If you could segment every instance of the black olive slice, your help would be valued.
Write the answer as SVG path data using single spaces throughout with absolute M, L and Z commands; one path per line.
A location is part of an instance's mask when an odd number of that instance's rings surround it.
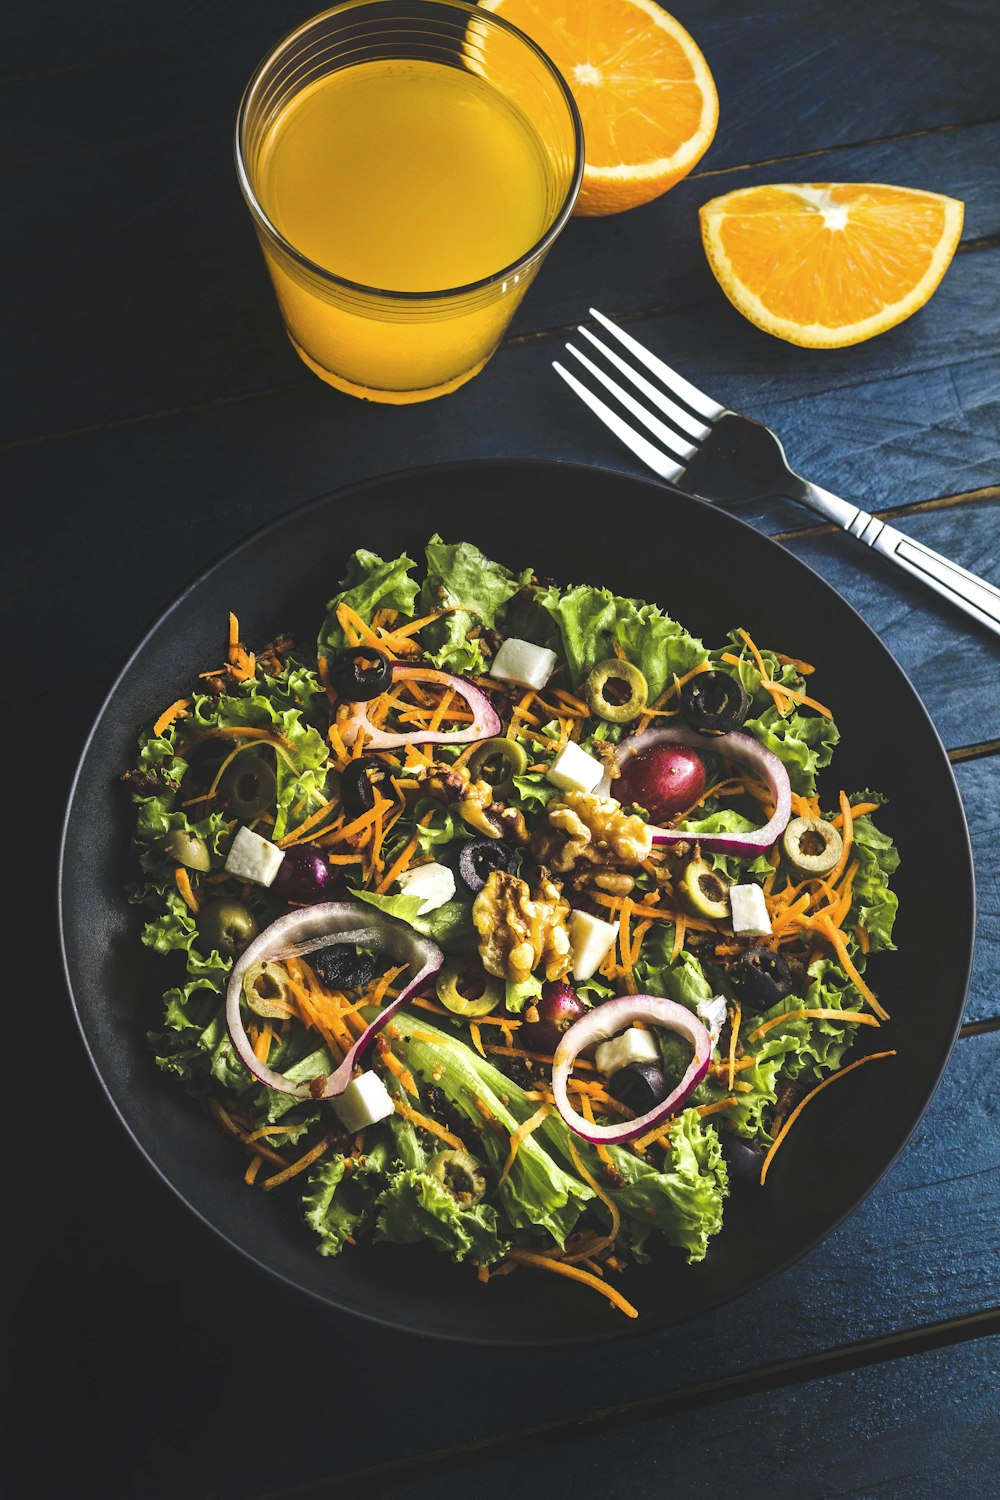
M 718 670 L 699 673 L 688 681 L 681 690 L 680 704 L 683 715 L 696 730 L 708 734 L 719 734 L 733 731 L 743 723 L 749 712 L 750 700 L 741 683 L 729 674 Z
M 324 984 L 333 990 L 360 989 L 371 983 L 376 971 L 376 960 L 370 952 L 348 944 L 336 944 L 323 949 L 309 957 L 312 966 Z
M 496 870 L 513 873 L 517 860 L 516 851 L 502 840 L 484 838 L 466 841 L 460 852 L 458 863 L 459 874 L 469 891 L 475 894 L 482 890 L 490 876 Z
M 375 803 L 374 789 L 388 780 L 389 772 L 385 764 L 375 757 L 362 757 L 348 763 L 341 776 L 340 791 L 344 810 L 350 818 L 356 818 L 371 810 Z
M 609 1092 L 638 1116 L 645 1114 L 668 1096 L 669 1088 L 662 1068 L 654 1063 L 632 1063 L 616 1071 L 608 1083 Z
M 389 658 L 374 648 L 358 647 L 338 652 L 328 663 L 329 681 L 338 694 L 349 701 L 360 702 L 369 701 L 387 690 L 392 680 L 393 667 Z
M 790 968 L 781 955 L 761 945 L 755 945 L 740 955 L 729 968 L 728 977 L 742 1004 L 754 1011 L 766 1010 L 791 993 L 793 982 Z

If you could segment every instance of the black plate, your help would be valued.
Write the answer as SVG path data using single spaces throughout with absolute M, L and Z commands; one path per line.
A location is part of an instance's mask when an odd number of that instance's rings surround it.
M 252 537 L 199 578 L 151 629 L 113 686 L 85 748 L 67 811 L 60 877 L 62 936 L 68 978 L 82 1034 L 100 1078 L 123 1123 L 154 1168 L 193 1211 L 241 1253 L 322 1302 L 395 1327 L 447 1338 L 505 1344 L 580 1341 L 655 1329 L 716 1306 L 786 1266 L 828 1234 L 869 1193 L 910 1136 L 940 1080 L 960 1023 L 971 964 L 974 924 L 973 873 L 965 819 L 950 765 L 926 712 L 903 672 L 868 626 L 820 577 L 779 546 L 731 516 L 652 482 L 573 465 L 512 462 L 457 465 L 390 476 L 313 502 Z M 523 1272 L 480 1287 L 469 1270 L 424 1247 L 364 1246 L 330 1261 L 316 1254 L 312 1235 L 298 1220 L 296 1193 L 253 1193 L 242 1182 L 243 1155 L 152 1062 L 143 1034 L 159 1022 L 159 1001 L 170 966 L 138 945 L 136 915 L 122 897 L 132 872 L 128 849 L 130 807 L 116 778 L 132 760 L 137 726 L 188 688 L 193 674 L 214 662 L 230 608 L 238 614 L 244 639 L 261 642 L 283 628 L 310 642 L 351 549 L 363 545 L 391 556 L 406 548 L 419 559 L 423 540 L 435 529 L 451 540 L 470 539 L 515 569 L 528 562 L 557 580 L 607 584 L 622 594 L 655 600 L 710 643 L 741 623 L 761 642 L 816 663 L 816 693 L 834 709 L 843 737 L 825 784 L 830 802 L 839 788 L 879 787 L 892 797 L 882 820 L 900 846 L 898 952 L 872 962 L 873 979 L 894 1019 L 862 1045 L 873 1051 L 897 1046 L 900 1057 L 861 1069 L 811 1104 L 775 1160 L 765 1189 L 735 1183 L 722 1232 L 703 1263 L 689 1268 L 678 1251 L 659 1246 L 652 1265 L 627 1272 L 620 1285 L 641 1311 L 630 1323 L 598 1297 L 549 1275 Z M 948 934 L 947 953 L 928 964 L 927 933 Z

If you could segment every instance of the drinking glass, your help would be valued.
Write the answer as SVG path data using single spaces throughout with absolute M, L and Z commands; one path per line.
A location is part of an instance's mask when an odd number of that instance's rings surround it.
M 458 389 L 485 365 L 575 204 L 583 169 L 583 132 L 573 97 L 556 67 L 530 39 L 503 19 L 462 0 L 348 0 L 308 20 L 279 42 L 257 67 L 246 89 L 237 118 L 235 149 L 238 180 L 250 210 L 291 342 L 307 366 L 333 387 L 371 400 L 399 404 L 423 400 Z

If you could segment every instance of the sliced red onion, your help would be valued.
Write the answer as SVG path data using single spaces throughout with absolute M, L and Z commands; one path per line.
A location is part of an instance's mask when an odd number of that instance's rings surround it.
M 783 832 L 791 817 L 791 789 L 787 772 L 779 757 L 742 730 L 709 737 L 688 726 L 675 725 L 653 728 L 622 741 L 615 749 L 615 759 L 620 769 L 632 756 L 662 745 L 678 745 L 703 751 L 711 751 L 754 772 L 766 783 L 775 805 L 773 816 L 761 827 L 746 833 L 704 833 L 696 836 L 702 850 L 741 856 L 753 856 L 771 848 Z M 651 826 L 653 843 L 667 844 L 693 841 L 692 832 Z M 614 783 L 607 772 L 595 790 L 598 796 L 614 796 Z
M 568 1028 L 559 1044 L 553 1058 L 552 1087 L 556 1105 L 563 1120 L 574 1132 L 593 1144 L 613 1144 L 625 1142 L 654 1128 L 668 1116 L 678 1111 L 707 1072 L 713 1046 L 708 1030 L 697 1017 L 685 1007 L 667 999 L 640 994 L 624 996 L 601 1003 Z M 573 1061 L 589 1046 L 609 1039 L 636 1021 L 642 1021 L 671 1031 L 689 1041 L 693 1048 L 693 1057 L 681 1081 L 671 1094 L 645 1114 L 632 1120 L 609 1125 L 594 1124 L 576 1112 L 569 1101 L 567 1085 Z
M 387 731 L 372 725 L 368 717 L 368 703 L 353 703 L 351 716 L 337 726 L 346 745 L 352 745 L 360 734 L 364 736 L 365 746 L 373 750 L 388 749 L 408 744 L 429 743 L 455 744 L 472 742 L 496 736 L 501 728 L 500 718 L 485 692 L 462 677 L 432 668 L 409 666 L 393 663 L 393 681 L 410 679 L 435 682 L 451 688 L 464 699 L 474 715 L 472 723 L 464 728 L 447 731 L 417 730 L 405 733 Z
M 378 912 L 362 902 L 329 902 L 290 912 L 266 927 L 242 953 L 230 973 L 226 1001 L 226 1020 L 231 1039 L 241 1061 L 262 1083 L 281 1093 L 312 1100 L 325 1100 L 341 1095 L 351 1082 L 354 1065 L 389 1019 L 438 972 L 444 960 L 439 946 L 399 921 Z M 357 945 L 386 955 L 398 963 L 406 963 L 414 972 L 399 995 L 386 1006 L 357 1039 L 333 1074 L 294 1084 L 256 1058 L 240 1012 L 244 976 L 252 965 L 265 959 L 278 961 L 327 947 L 332 943 Z

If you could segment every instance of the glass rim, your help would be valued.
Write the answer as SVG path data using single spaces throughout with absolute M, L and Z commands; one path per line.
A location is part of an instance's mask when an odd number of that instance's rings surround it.
M 529 250 L 498 271 L 464 285 L 430 291 L 405 291 L 373 286 L 343 277 L 305 256 L 279 231 L 261 206 L 244 157 L 242 139 L 251 97 L 270 64 L 293 39 L 327 17 L 365 7 L 377 9 L 393 0 L 344 0 L 294 27 L 270 48 L 254 70 L 244 90 L 236 118 L 234 148 L 237 175 L 243 196 L 259 228 L 301 268 L 335 287 L 374 298 L 412 305 L 452 299 L 484 290 L 517 275 L 550 248 L 570 217 L 580 190 L 584 168 L 584 134 L 579 109 L 563 75 L 547 53 L 525 33 L 504 18 L 467 0 L 416 0 L 420 4 L 433 5 L 477 18 L 506 31 L 535 54 L 554 80 L 566 103 L 574 138 L 574 167 L 569 187 L 550 225 Z

